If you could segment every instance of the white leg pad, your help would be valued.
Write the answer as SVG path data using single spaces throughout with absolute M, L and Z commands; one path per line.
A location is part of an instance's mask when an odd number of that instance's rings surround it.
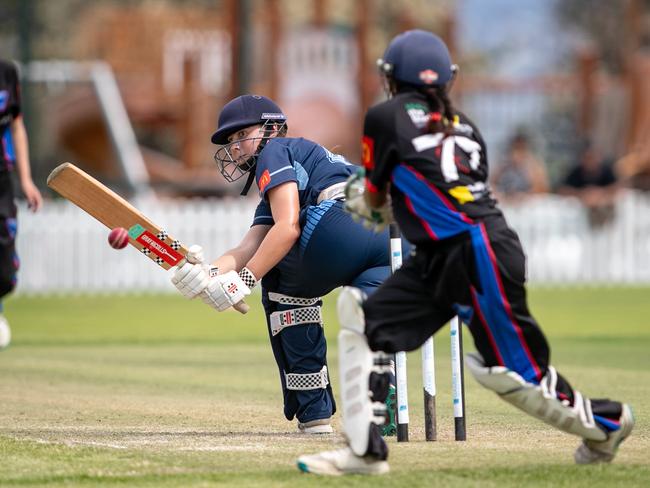
M 466 357 L 466 364 L 477 381 L 483 386 L 495 392 L 506 401 L 527 413 L 565 432 L 576 435 L 589 440 L 602 441 L 607 438 L 607 434 L 597 426 L 593 417 L 590 400 L 574 390 L 574 403 L 572 407 L 567 400 L 563 401 L 558 399 L 556 394 L 557 374 L 553 367 L 549 366 L 547 373 L 538 386 L 528 382 L 517 373 L 501 366 L 491 367 L 485 367 L 483 359 L 478 353 L 469 353 Z
M 338 303 L 338 311 L 341 327 L 338 337 L 342 408 L 343 412 L 343 427 L 350 447 L 356 455 L 363 456 L 367 453 L 369 440 L 370 423 L 384 424 L 385 416 L 375 416 L 375 412 L 384 413 L 385 405 L 380 402 L 373 402 L 369 388 L 369 381 L 370 373 L 376 370 L 374 366 L 375 354 L 369 349 L 366 338 L 363 332 L 365 327 L 362 307 L 363 295 L 357 288 L 345 287 L 339 296 Z
M 364 335 L 365 329 L 365 319 L 362 307 L 365 296 L 361 290 L 353 287 L 343 287 L 337 301 L 337 312 L 341 328 L 347 329 L 358 334 Z

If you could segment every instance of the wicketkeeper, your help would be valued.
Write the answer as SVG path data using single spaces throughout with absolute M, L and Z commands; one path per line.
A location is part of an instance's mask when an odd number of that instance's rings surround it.
M 350 285 L 370 294 L 390 273 L 388 235 L 381 223 L 377 233 L 354 223 L 343 207 L 345 181 L 359 168 L 350 164 L 344 158 L 309 140 L 286 137 L 286 118 L 279 106 L 265 96 L 245 95 L 231 100 L 220 113 L 217 130 L 211 140 L 219 146 L 214 157 L 222 174 L 230 183 L 246 177 L 242 195 L 246 194 L 254 181 L 258 187 L 260 199 L 251 227 L 238 245 L 217 259 L 211 267 L 189 263 L 176 271 L 173 281 L 180 291 L 189 298 L 200 296 L 202 300 L 219 311 L 226 310 L 246 297 L 261 280 L 262 297 L 272 349 L 279 369 L 284 401 L 284 414 L 289 421 L 297 417 L 299 430 L 306 433 L 332 433 L 330 419 L 336 410 L 326 358 L 326 343 L 323 326 L 321 297 L 339 286 Z
M 549 347 L 543 333 L 527 308 L 525 282 L 525 257 L 516 233 L 509 227 L 486 185 L 488 169 L 484 140 L 472 122 L 453 108 L 447 95 L 456 71 L 443 40 L 428 32 L 413 29 L 395 37 L 378 63 L 392 98 L 370 109 L 366 115 L 363 135 L 365 176 L 355 176 L 348 182 L 346 208 L 371 222 L 385 224 L 392 211 L 405 237 L 416 246 L 413 256 L 366 301 L 360 289 L 345 287 L 339 298 L 340 335 L 339 345 L 343 419 L 348 448 L 299 457 L 298 468 L 305 472 L 332 475 L 352 473 L 382 474 L 388 471 L 386 444 L 377 431 L 385 395 L 386 353 L 414 350 L 456 315 L 470 328 L 478 353 L 469 354 L 465 362 L 478 382 L 521 410 L 559 429 L 583 439 L 573 458 L 580 464 L 612 461 L 619 445 L 631 432 L 635 422 L 629 405 L 607 399 L 590 399 L 578 392 L 549 364 Z

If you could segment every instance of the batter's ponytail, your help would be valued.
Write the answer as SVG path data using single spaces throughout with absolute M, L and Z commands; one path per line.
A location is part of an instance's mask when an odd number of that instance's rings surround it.
M 431 113 L 430 119 L 427 128 L 428 132 L 434 134 L 440 132 L 444 132 L 446 137 L 453 133 L 454 110 L 450 100 L 445 86 L 443 85 L 428 87 L 419 89 L 426 97 Z

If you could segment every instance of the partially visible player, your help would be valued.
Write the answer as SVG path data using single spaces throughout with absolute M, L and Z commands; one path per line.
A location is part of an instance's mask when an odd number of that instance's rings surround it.
M 523 411 L 583 440 L 574 457 L 578 464 L 612 461 L 621 442 L 629 435 L 635 423 L 629 406 L 609 399 L 589 399 L 578 392 L 551 366 L 548 342 L 527 307 L 525 281 L 525 258 L 517 234 L 509 228 L 486 184 L 488 169 L 485 145 L 479 131 L 469 119 L 454 109 L 447 94 L 456 71 L 444 42 L 432 33 L 415 30 L 402 33 L 391 42 L 379 64 L 393 98 L 370 109 L 366 115 L 363 140 L 368 154 L 365 176 L 351 178 L 348 190 L 357 196 L 346 201 L 346 208 L 374 223 L 387 214 L 390 205 L 404 235 L 417 248 L 408 261 L 365 301 L 361 290 L 345 287 L 339 298 L 339 316 L 342 328 L 339 339 L 341 389 L 351 394 L 342 396 L 344 429 L 349 443 L 347 448 L 299 457 L 297 467 L 306 472 L 330 475 L 354 473 L 380 474 L 388 471 L 386 444 L 378 434 L 373 401 L 382 403 L 386 390 L 376 380 L 383 363 L 375 355 L 414 350 L 457 314 L 470 329 L 478 353 L 467 355 L 467 365 L 479 383 Z
M 255 181 L 260 199 L 251 227 L 238 245 L 214 261 L 212 269 L 189 263 L 176 271 L 173 281 L 182 293 L 189 298 L 201 295 L 204 301 L 218 310 L 224 310 L 246 297 L 260 281 L 270 340 L 279 371 L 284 400 L 284 414 L 289 421 L 297 417 L 299 430 L 306 433 L 332 433 L 330 418 L 336 410 L 326 360 L 326 346 L 321 308 L 321 297 L 339 286 L 351 285 L 370 293 L 390 274 L 387 230 L 377 234 L 355 223 L 343 208 L 345 180 L 358 168 L 320 145 L 306 139 L 286 137 L 286 118 L 279 106 L 265 96 L 245 95 L 234 99 L 225 105 L 219 116 L 218 127 L 211 140 L 219 146 L 214 159 L 227 181 L 246 180 L 242 196 Z
M 17 227 L 17 211 L 12 183 L 12 172 L 17 169 L 21 188 L 31 211 L 35 212 L 42 206 L 42 198 L 32 179 L 29 158 L 28 141 L 21 113 L 20 86 L 16 64 L 0 59 L 0 324 L 8 332 L 9 327 L 3 312 L 2 299 L 14 289 L 16 285 L 19 262 L 15 247 L 15 242 Z

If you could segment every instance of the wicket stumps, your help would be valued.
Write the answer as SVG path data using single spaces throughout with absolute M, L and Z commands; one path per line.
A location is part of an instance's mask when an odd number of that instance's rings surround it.
M 452 379 L 452 389 L 454 420 L 455 440 L 460 441 L 466 440 L 463 355 L 462 342 L 462 328 L 458 317 L 454 317 L 450 323 Z M 425 437 L 427 441 L 437 441 L 436 397 L 434 343 L 432 336 L 421 346 L 424 408 Z M 396 408 L 395 417 L 397 425 L 397 442 L 408 442 L 409 418 L 406 352 L 397 352 L 395 356 Z M 402 251 L 400 230 L 396 224 L 390 224 L 390 239 L 391 267 L 393 272 L 402 265 Z

